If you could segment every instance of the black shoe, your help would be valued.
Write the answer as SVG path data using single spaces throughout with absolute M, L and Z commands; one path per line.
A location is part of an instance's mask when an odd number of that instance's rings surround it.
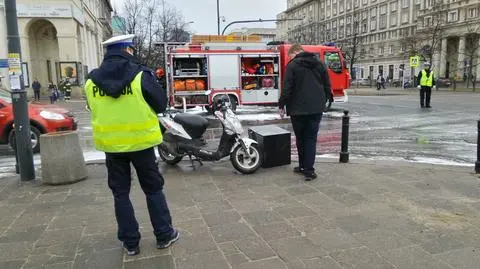
M 423 105 L 421 105 L 421 108 L 425 108 L 425 106 Z
M 311 181 L 316 179 L 317 178 L 317 174 L 314 172 L 304 172 L 306 182 L 307 181 Z
M 429 105 L 427 105 L 426 108 L 433 108 Z
M 135 256 L 139 254 L 140 253 L 140 249 L 139 246 L 138 246 L 134 248 L 128 248 L 124 243 L 124 247 L 127 252 L 127 255 L 130 256 Z
M 164 249 L 169 247 L 170 246 L 179 239 L 180 233 L 176 230 L 174 230 L 170 239 L 164 240 L 166 241 L 161 240 L 157 240 L 157 249 Z
M 299 174 L 303 174 L 305 170 L 303 169 L 305 168 L 298 167 L 294 167 L 293 172 Z

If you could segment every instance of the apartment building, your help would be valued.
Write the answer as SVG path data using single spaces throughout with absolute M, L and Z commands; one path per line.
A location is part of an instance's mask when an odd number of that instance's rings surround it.
M 478 25 L 480 0 L 323 0 L 287 0 L 287 10 L 278 15 L 277 32 L 278 39 L 294 42 L 318 44 L 327 41 L 336 42 L 347 54 L 353 45 L 357 47 L 357 55 L 352 75 L 356 78 L 376 78 L 380 73 L 391 79 L 400 79 L 404 77 L 411 77 L 420 70 L 409 68 L 409 58 L 415 49 L 419 52 L 424 51 L 429 44 L 435 46 L 429 51 L 433 54 L 432 58 L 435 72 L 441 77 L 452 77 L 453 74 L 472 71 L 480 76 L 477 57 L 467 57 L 470 59 L 475 58 L 472 63 L 464 61 L 465 55 L 465 44 L 478 44 L 478 29 L 472 25 Z M 435 24 L 438 33 L 441 33 L 441 38 L 434 38 L 445 42 L 431 42 L 426 36 L 431 35 L 433 18 L 432 11 L 443 16 L 439 24 Z M 434 1 L 441 2 L 442 9 L 433 9 Z M 284 19 L 298 19 L 302 21 L 280 21 Z M 412 39 L 416 41 L 414 49 L 411 43 Z

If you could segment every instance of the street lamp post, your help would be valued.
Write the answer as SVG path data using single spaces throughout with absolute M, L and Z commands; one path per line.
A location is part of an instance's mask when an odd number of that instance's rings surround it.
M 27 93 L 24 86 L 21 65 L 21 50 L 17 19 L 16 0 L 5 0 L 6 8 L 7 38 L 8 42 L 9 70 L 10 84 L 12 99 L 12 103 L 14 115 L 14 122 L 16 146 L 15 148 L 19 164 L 19 169 L 21 181 L 30 181 L 35 179 L 35 173 L 33 159 L 33 154 L 31 144 L 31 138 L 30 124 L 28 116 L 28 108 Z
M 301 21 L 304 19 L 268 19 L 266 20 L 262 19 L 259 19 L 255 20 L 246 20 L 234 21 L 225 26 L 225 27 L 222 32 L 222 34 L 223 36 L 225 32 L 231 25 L 244 23 L 248 23 L 261 22 L 259 23 L 266 22 L 272 22 L 291 21 Z
M 219 0 L 217 0 L 217 35 L 220 35 L 220 5 Z

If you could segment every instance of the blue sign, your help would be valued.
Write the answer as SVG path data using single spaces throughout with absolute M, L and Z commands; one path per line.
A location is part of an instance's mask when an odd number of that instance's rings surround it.
M 8 59 L 0 59 L 0 68 L 8 68 Z

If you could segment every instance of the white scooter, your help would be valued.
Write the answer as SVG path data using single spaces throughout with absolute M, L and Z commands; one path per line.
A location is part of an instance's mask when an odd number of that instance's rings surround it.
M 164 162 L 170 165 L 175 165 L 181 161 L 184 156 L 189 156 L 193 166 L 195 168 L 192 157 L 202 165 L 202 161 L 217 161 L 229 156 L 232 164 L 236 170 L 244 174 L 250 174 L 255 172 L 261 167 L 263 160 L 263 155 L 257 142 L 251 139 L 242 136 L 244 131 L 240 121 L 227 104 L 226 100 L 222 98 L 215 103 L 216 109 L 215 116 L 221 123 L 223 127 L 223 132 L 218 146 L 216 151 L 210 151 L 206 148 L 207 143 L 202 137 L 208 126 L 208 120 L 201 116 L 185 113 L 179 113 L 174 116 L 169 112 L 163 114 L 159 119 L 163 135 L 163 143 L 158 146 L 159 155 Z

